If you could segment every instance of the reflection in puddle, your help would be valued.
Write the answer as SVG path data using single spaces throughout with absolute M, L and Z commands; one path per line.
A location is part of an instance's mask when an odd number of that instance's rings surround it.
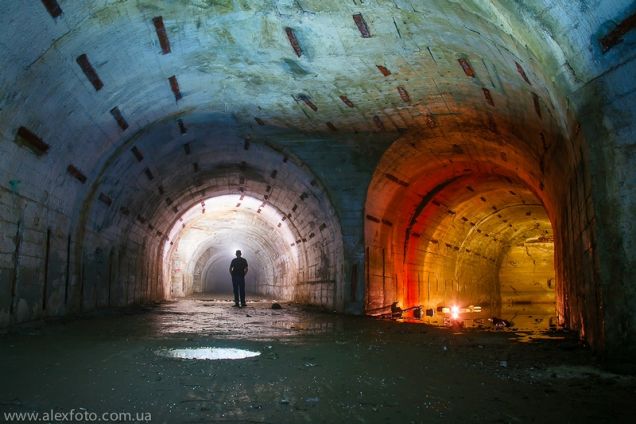
M 557 319 L 554 304 L 507 304 L 495 309 L 487 307 L 483 307 L 478 311 L 473 312 L 466 310 L 462 310 L 457 320 L 452 320 L 450 313 L 438 313 L 431 317 L 427 317 L 421 320 L 431 325 L 444 326 L 450 326 L 458 322 L 465 328 L 501 329 L 512 331 L 523 331 L 540 332 L 557 328 Z M 507 325 L 497 325 L 494 323 L 506 321 Z
M 258 352 L 232 348 L 184 348 L 182 349 L 168 349 L 160 350 L 155 352 L 157 355 L 171 358 L 186 359 L 211 360 L 231 359 L 231 360 L 248 358 L 258 356 L 262 353 Z
M 320 334 L 329 332 L 334 330 L 335 328 L 334 322 L 311 322 L 307 320 L 303 321 L 299 320 L 290 321 L 288 320 L 280 320 L 278 321 L 273 321 L 269 324 L 275 328 L 290 330 L 296 330 L 302 332 L 306 334 Z
M 541 340 L 565 340 L 565 336 L 561 335 L 550 335 L 543 332 L 531 332 L 527 333 L 519 332 L 514 334 L 517 336 L 514 340 L 521 343 L 530 343 L 534 341 Z

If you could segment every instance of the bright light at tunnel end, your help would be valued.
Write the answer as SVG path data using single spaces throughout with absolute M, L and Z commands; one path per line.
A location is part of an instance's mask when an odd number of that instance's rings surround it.
M 206 215 L 213 215 L 213 213 L 221 211 L 226 213 L 237 210 L 248 211 L 260 214 L 265 220 L 270 222 L 275 227 L 280 223 L 284 223 L 279 234 L 289 246 L 295 242 L 295 238 L 280 213 L 270 205 L 264 207 L 262 201 L 248 195 L 230 194 L 225 194 L 207 198 L 202 202 L 196 204 L 182 214 L 168 233 L 167 239 L 177 245 L 179 238 L 178 236 L 187 225 L 197 219 L 201 219 L 201 212 L 202 208 L 206 210 Z M 170 253 L 171 249 L 171 243 L 165 243 L 163 249 L 163 259 L 166 260 Z M 240 247 L 233 247 L 230 253 L 234 257 L 236 250 L 241 250 L 245 257 L 245 251 Z

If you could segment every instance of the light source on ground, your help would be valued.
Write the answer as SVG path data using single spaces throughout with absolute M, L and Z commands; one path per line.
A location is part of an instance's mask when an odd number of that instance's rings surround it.
M 459 307 L 455 305 L 454 304 L 451 308 L 451 315 L 452 319 L 457 320 L 459 317 Z

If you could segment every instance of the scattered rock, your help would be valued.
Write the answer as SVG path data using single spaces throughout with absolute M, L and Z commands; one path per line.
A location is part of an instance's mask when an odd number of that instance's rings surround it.
M 283 308 L 282 307 L 279 303 L 273 303 L 271 307 L 271 309 L 279 310 Z
M 496 317 L 492 317 L 488 319 L 491 322 L 495 328 L 508 328 L 512 326 L 512 324 L 509 320 L 501 319 Z

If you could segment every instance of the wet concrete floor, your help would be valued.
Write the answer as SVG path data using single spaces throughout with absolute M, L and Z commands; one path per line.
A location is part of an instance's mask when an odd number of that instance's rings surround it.
M 17 327 L 0 336 L 0 411 L 49 411 L 128 412 L 134 418 L 150 412 L 153 422 L 312 423 L 375 423 L 496 422 L 507 423 L 544 422 L 632 422 L 636 412 L 636 378 L 604 371 L 597 365 L 591 352 L 569 333 L 533 334 L 516 331 L 441 328 L 422 324 L 382 320 L 325 313 L 289 304 L 282 304 L 283 310 L 273 310 L 268 300 L 253 301 L 244 309 L 231 308 L 231 301 L 200 296 L 155 306 L 103 312 L 75 320 L 34 323 Z M 234 360 L 175 359 L 159 353 L 175 349 L 206 347 L 243 349 L 262 353 L 256 357 Z

